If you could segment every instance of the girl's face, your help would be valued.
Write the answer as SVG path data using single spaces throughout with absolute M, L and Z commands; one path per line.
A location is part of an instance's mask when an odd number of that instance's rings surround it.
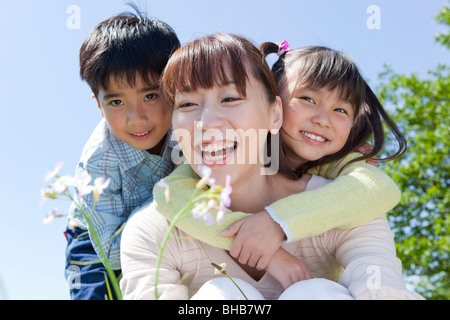
M 282 94 L 283 102 L 283 119 L 282 133 L 286 148 L 286 155 L 289 163 L 292 167 L 296 167 L 307 161 L 313 161 L 338 152 L 345 144 L 351 130 L 354 118 L 354 113 L 353 108 L 350 102 L 342 99 L 339 94 L 339 89 L 331 90 L 326 87 L 320 89 L 304 86 L 294 90 L 293 95 L 286 94 Z
M 246 96 L 241 96 L 234 83 L 220 86 L 216 85 L 210 89 L 200 88 L 194 91 L 176 92 L 172 121 L 173 129 L 184 155 L 193 168 L 198 174 L 198 165 L 206 165 L 212 169 L 212 176 L 218 184 L 224 185 L 226 174 L 231 175 L 231 184 L 245 177 L 253 177 L 260 174 L 259 170 L 264 165 L 258 156 L 263 153 L 268 131 L 272 129 L 280 129 L 282 117 L 281 101 L 279 97 L 275 103 L 268 102 L 262 84 L 250 75 L 246 85 Z

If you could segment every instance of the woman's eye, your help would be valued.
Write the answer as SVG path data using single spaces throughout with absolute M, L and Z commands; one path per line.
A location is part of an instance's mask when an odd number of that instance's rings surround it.
M 225 98 L 221 101 L 224 103 L 230 103 L 234 102 L 239 101 L 242 99 L 238 97 L 228 97 L 226 98 Z
M 178 107 L 179 109 L 184 108 L 188 108 L 193 107 L 197 104 L 189 102 L 185 102 L 178 105 Z

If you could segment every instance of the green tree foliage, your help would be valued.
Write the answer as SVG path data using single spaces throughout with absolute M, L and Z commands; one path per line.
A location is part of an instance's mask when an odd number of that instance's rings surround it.
M 403 157 L 387 163 L 383 168 L 396 182 L 402 191 L 402 200 L 396 208 L 388 214 L 395 234 L 398 255 L 403 263 L 405 276 L 419 276 L 420 281 L 415 290 L 428 299 L 450 299 L 449 257 L 450 227 L 450 162 L 449 158 L 450 140 L 449 120 L 450 100 L 450 65 L 438 64 L 435 70 L 429 71 L 426 77 L 421 78 L 415 73 L 408 75 L 397 74 L 388 68 L 380 75 L 383 83 L 378 90 L 381 101 L 387 106 L 393 106 L 395 110 L 391 114 L 407 138 L 408 144 L 408 151 Z M 447 3 L 436 17 L 436 21 L 450 27 L 450 8 Z M 450 33 L 447 31 L 434 37 L 438 43 L 450 49 Z M 388 146 L 385 153 L 389 153 Z

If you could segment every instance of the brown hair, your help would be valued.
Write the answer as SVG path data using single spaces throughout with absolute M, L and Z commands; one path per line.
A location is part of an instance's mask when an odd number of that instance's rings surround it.
M 246 96 L 246 84 L 249 74 L 262 84 L 265 92 L 266 98 L 270 103 L 274 103 L 278 94 L 277 86 L 272 73 L 264 57 L 255 45 L 241 36 L 223 33 L 218 33 L 190 41 L 173 53 L 162 76 L 161 82 L 163 95 L 169 108 L 173 108 L 174 101 L 176 93 L 182 91 L 193 91 L 199 88 L 209 89 L 216 85 L 222 86 L 233 82 L 241 95 Z M 280 143 L 279 158 L 279 172 L 289 177 L 294 178 L 285 158 L 283 150 Z M 270 146 L 272 135 L 268 133 L 266 150 L 271 150 Z M 227 74 L 227 70 L 231 71 L 230 80 Z
M 337 89 L 343 99 L 350 101 L 354 110 L 355 117 L 353 125 L 346 143 L 343 148 L 334 154 L 326 156 L 316 161 L 309 161 L 296 168 L 297 175 L 301 175 L 311 168 L 340 160 L 352 152 L 359 146 L 370 139 L 373 140 L 372 150 L 367 154 L 350 161 L 347 165 L 354 162 L 374 157 L 382 150 L 385 138 L 383 127 L 383 122 L 396 139 L 398 146 L 397 150 L 391 155 L 384 158 L 378 158 L 377 161 L 386 161 L 394 159 L 400 156 L 405 152 L 407 147 L 406 140 L 395 123 L 386 112 L 374 93 L 363 78 L 354 62 L 350 57 L 338 51 L 323 46 L 311 46 L 285 52 L 273 65 L 272 70 L 280 93 L 284 93 L 290 98 L 296 89 L 305 85 L 318 89 L 326 87 L 332 90 Z M 266 58 L 269 53 L 277 53 L 279 46 L 273 43 L 267 42 L 258 47 Z M 294 87 L 287 81 L 295 81 Z M 290 84 L 293 90 L 289 89 Z
M 171 57 L 162 77 L 162 81 L 163 93 L 169 105 L 173 105 L 175 93 L 179 91 L 191 91 L 201 88 L 211 88 L 215 85 L 226 85 L 233 81 L 238 89 L 239 93 L 245 96 L 246 92 L 246 82 L 248 78 L 248 72 L 262 83 L 265 89 L 267 99 L 271 102 L 274 102 L 277 95 L 277 86 L 270 69 L 258 49 L 248 40 L 240 36 L 222 33 L 215 34 L 191 41 L 176 51 Z M 227 72 L 227 68 L 231 69 L 231 75 L 232 79 L 228 79 Z

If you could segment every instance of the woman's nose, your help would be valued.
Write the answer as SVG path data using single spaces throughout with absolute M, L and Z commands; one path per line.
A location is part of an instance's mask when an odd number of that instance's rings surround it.
M 201 115 L 199 123 L 197 123 L 197 129 L 200 123 L 201 126 L 203 131 L 210 129 L 222 127 L 224 123 L 224 119 L 222 114 L 219 109 L 212 105 L 206 105 L 203 109 Z

